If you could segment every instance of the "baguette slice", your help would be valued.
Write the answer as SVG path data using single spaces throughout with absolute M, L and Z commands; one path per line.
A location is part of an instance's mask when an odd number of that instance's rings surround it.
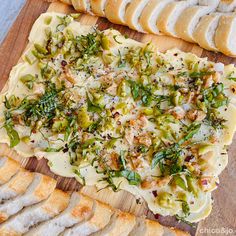
M 29 228 L 43 221 L 44 221 L 48 220 L 57 215 L 64 210 L 67 206 L 69 202 L 70 195 L 69 194 L 57 189 L 55 189 L 48 199 L 33 206 L 29 207 L 28 207 L 21 212 L 4 223 L 0 225 L 0 235 L 21 235 L 29 230 Z
M 86 0 L 71 0 L 71 2 L 76 11 L 85 13 L 89 12 L 89 5 L 88 7 L 89 2 Z
M 175 26 L 175 31 L 178 37 L 190 42 L 195 42 L 195 40 L 193 36 L 194 29 L 195 29 L 201 17 L 208 14 L 214 10 L 215 9 L 214 7 L 202 6 L 193 6 L 184 10 L 178 19 Z
M 215 35 L 215 42 L 216 46 L 219 50 L 220 51 L 229 56 L 236 57 L 236 15 L 234 14 L 230 14 L 232 15 L 225 15 L 220 18 L 218 27 L 217 27 Z
M 222 12 L 233 12 L 236 7 L 236 0 L 221 0 L 217 9 L 217 11 Z
M 59 0 L 62 2 L 69 5 L 73 5 L 72 4 L 71 0 Z
M 135 216 L 128 213 L 117 210 L 115 214 L 113 214 L 109 223 L 104 228 L 97 232 L 91 234 L 91 236 L 127 236 L 132 230 L 135 225 Z
M 220 17 L 223 15 L 220 13 L 212 13 L 214 14 L 207 15 L 202 17 L 199 23 L 194 31 L 193 36 L 195 40 L 201 47 L 211 51 L 218 51 L 218 50 L 215 44 L 215 33 L 219 23 Z
M 90 0 L 91 10 L 94 14 L 101 17 L 105 17 L 105 7 L 108 0 Z
M 32 182 L 34 178 L 34 173 L 27 171 L 23 169 L 19 169 L 21 170 L 9 180 L 10 181 L 6 183 L 0 187 L 0 202 L 11 199 L 19 195 L 22 195 L 26 191 L 28 187 Z
M 13 200 L 5 202 L 4 204 L 0 206 L 0 222 L 3 222 L 11 216 L 15 214 L 20 211 L 24 207 L 32 205 L 41 201 L 45 199 L 52 193 L 55 188 L 56 184 L 55 180 L 47 176 L 46 176 L 36 173 L 34 179 L 32 182 L 29 186 L 26 192 L 22 195 L 17 197 Z
M 158 223 L 159 222 L 148 220 L 149 219 L 137 218 L 136 220 L 136 224 L 132 231 L 130 232 L 129 236 L 154 236 L 152 235 L 158 236 L 162 236 L 164 232 L 163 226 Z
M 199 5 L 206 6 L 210 6 L 217 7 L 219 4 L 221 0 L 199 0 Z
M 139 19 L 143 10 L 149 1 L 150 0 L 133 0 L 129 5 L 126 10 L 125 15 L 126 24 L 130 27 L 129 28 L 136 30 L 140 32 L 144 32 L 144 30 L 140 24 L 139 21 Z
M 125 14 L 126 8 L 131 1 L 132 0 L 109 0 L 106 5 L 105 8 L 105 15 L 108 20 L 113 23 L 118 24 L 126 25 L 125 16 Z
M 70 200 L 69 204 L 65 211 L 64 210 L 61 214 L 54 218 L 48 221 L 37 226 L 29 231 L 24 235 L 39 236 L 45 236 L 58 235 L 65 230 L 65 229 L 85 220 L 89 219 L 91 217 L 93 205 L 93 200 L 83 195 L 76 192 L 74 192 L 71 197 Z
M 175 24 L 179 17 L 186 8 L 193 5 L 197 4 L 198 1 L 196 0 L 188 0 L 186 1 L 180 1 L 169 3 L 163 10 L 159 16 L 157 20 L 157 27 L 162 33 L 175 37 L 177 37 L 177 35 L 175 31 Z
M 69 229 L 65 230 L 61 235 L 66 236 L 87 236 L 104 228 L 109 222 L 111 217 L 114 212 L 111 207 L 106 204 L 100 202 L 95 200 L 94 209 L 94 211 L 92 217 L 87 221 L 82 222 Z
M 164 230 L 163 236 L 190 236 L 190 234 L 188 232 L 182 231 L 178 229 L 171 227 L 172 228 L 164 226 L 163 228 Z
M 156 23 L 159 16 L 161 12 L 165 7 L 168 3 L 173 2 L 173 0 L 150 0 L 146 6 L 145 7 L 141 14 L 139 22 L 144 31 L 155 34 L 160 34 L 160 32 L 158 28 Z
M 1 185 L 9 181 L 13 175 L 15 175 L 20 169 L 20 164 L 17 162 L 9 158 L 5 157 L 1 157 L 0 160 L 0 185 Z

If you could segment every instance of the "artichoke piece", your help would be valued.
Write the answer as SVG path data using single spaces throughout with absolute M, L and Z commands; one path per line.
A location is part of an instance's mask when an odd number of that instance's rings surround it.
M 172 199 L 171 200 L 172 196 L 170 193 L 166 192 L 162 192 L 158 194 L 157 199 L 158 204 L 162 207 L 166 208 L 170 208 L 174 207 L 174 203 Z
M 53 125 L 52 126 L 52 131 L 56 133 L 60 133 L 65 131 L 68 125 L 68 122 L 66 118 L 63 117 L 59 119 L 54 121 Z
M 92 123 L 92 121 L 91 121 L 86 107 L 81 107 L 78 112 L 78 123 L 81 128 L 87 129 Z

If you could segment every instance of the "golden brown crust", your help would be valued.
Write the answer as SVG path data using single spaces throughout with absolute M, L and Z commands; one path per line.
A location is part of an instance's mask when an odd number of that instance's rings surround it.
M 70 194 L 62 191 L 58 189 L 55 189 L 48 199 L 47 199 L 45 204 L 42 208 L 48 213 L 51 215 L 56 215 L 65 210 L 69 203 L 70 198 Z
M 69 5 L 72 5 L 72 1 L 70 0 L 59 0 L 62 2 Z
M 142 12 L 140 18 L 139 23 L 140 21 L 140 24 L 144 30 L 150 33 L 153 33 L 154 34 L 158 32 L 154 32 L 150 26 L 150 18 L 152 14 L 152 13 L 155 9 L 160 3 L 159 1 L 154 0 L 150 0 Z
M 82 194 L 80 194 L 80 200 L 77 206 L 73 209 L 71 213 L 72 217 L 82 219 L 80 220 L 85 219 L 92 213 L 93 201 L 92 199 Z
M 163 10 L 158 18 L 157 22 L 157 26 L 160 31 L 168 35 L 170 35 L 167 27 L 169 18 L 173 12 L 175 8 L 178 3 L 179 2 L 174 2 L 169 4 L 163 9 Z
M 3 165 L 4 166 L 0 167 L 0 184 L 3 184 L 10 180 L 11 177 L 18 172 L 20 168 L 20 164 L 17 162 L 9 158 L 7 158 L 7 159 Z
M 145 236 L 159 235 L 163 235 L 164 231 L 163 226 L 158 223 L 158 222 L 146 219 L 145 221 L 146 227 L 146 231 Z
M 104 3 L 108 0 L 90 0 L 91 10 L 94 14 L 98 16 L 105 17 L 105 13 L 104 9 L 105 11 L 104 7 L 105 5 Z
M 8 188 L 12 189 L 14 191 L 19 194 L 23 194 L 26 190 L 29 185 L 33 180 L 34 176 L 34 173 L 28 171 L 23 169 L 20 169 L 16 176 L 13 177 L 9 183 L 8 185 L 7 183 Z
M 121 8 L 123 4 L 123 0 L 109 0 L 106 5 L 105 10 L 105 14 L 107 19 L 113 23 L 118 24 L 126 25 L 126 23 L 120 16 L 120 14 Z
M 125 13 L 125 17 L 126 23 L 129 27 L 130 28 L 136 30 L 138 30 L 136 26 L 133 22 L 133 18 L 135 14 L 136 10 L 138 7 L 141 1 L 139 0 L 133 0 L 129 5 L 127 8 L 127 9 Z
M 219 24 L 216 31 L 215 38 L 215 42 L 216 46 L 219 50 L 220 51 L 229 56 L 236 57 L 236 55 L 234 52 L 233 53 L 229 47 L 229 42 L 232 25 L 235 20 L 236 16 L 236 15 L 231 14 L 233 15 L 226 15 L 222 16 L 219 22 Z
M 87 11 L 87 7 L 86 0 L 71 0 L 71 2 L 76 11 L 81 12 L 82 12 L 86 13 Z
M 40 181 L 40 183 L 34 192 L 34 195 L 40 200 L 42 200 L 46 198 L 52 193 L 56 186 L 56 180 L 53 179 L 53 178 L 43 175 Z
M 212 47 L 208 42 L 207 37 L 207 33 L 211 24 L 214 19 L 218 17 L 217 15 L 213 14 L 209 15 L 207 15 L 201 18 L 201 19 L 193 35 L 198 44 L 202 47 L 208 50 L 214 51 L 218 51 L 216 47 Z

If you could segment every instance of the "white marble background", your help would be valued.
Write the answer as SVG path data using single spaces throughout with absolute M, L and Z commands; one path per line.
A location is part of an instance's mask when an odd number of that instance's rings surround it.
M 27 0 L 0 0 L 0 43 L 3 41 L 7 33 L 11 26 L 14 22 L 20 11 L 26 1 Z

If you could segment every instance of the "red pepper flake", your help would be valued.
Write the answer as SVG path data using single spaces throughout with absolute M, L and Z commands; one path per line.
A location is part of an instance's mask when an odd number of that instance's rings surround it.
M 159 196 L 158 195 L 156 190 L 152 191 L 152 193 L 154 196 L 155 197 Z
M 68 63 L 64 60 L 63 61 L 62 59 L 61 64 L 64 68 L 67 64 Z
M 159 219 L 160 215 L 158 214 L 154 214 L 155 219 Z
M 209 182 L 205 179 L 201 180 L 201 182 L 202 185 L 207 185 L 208 183 Z

